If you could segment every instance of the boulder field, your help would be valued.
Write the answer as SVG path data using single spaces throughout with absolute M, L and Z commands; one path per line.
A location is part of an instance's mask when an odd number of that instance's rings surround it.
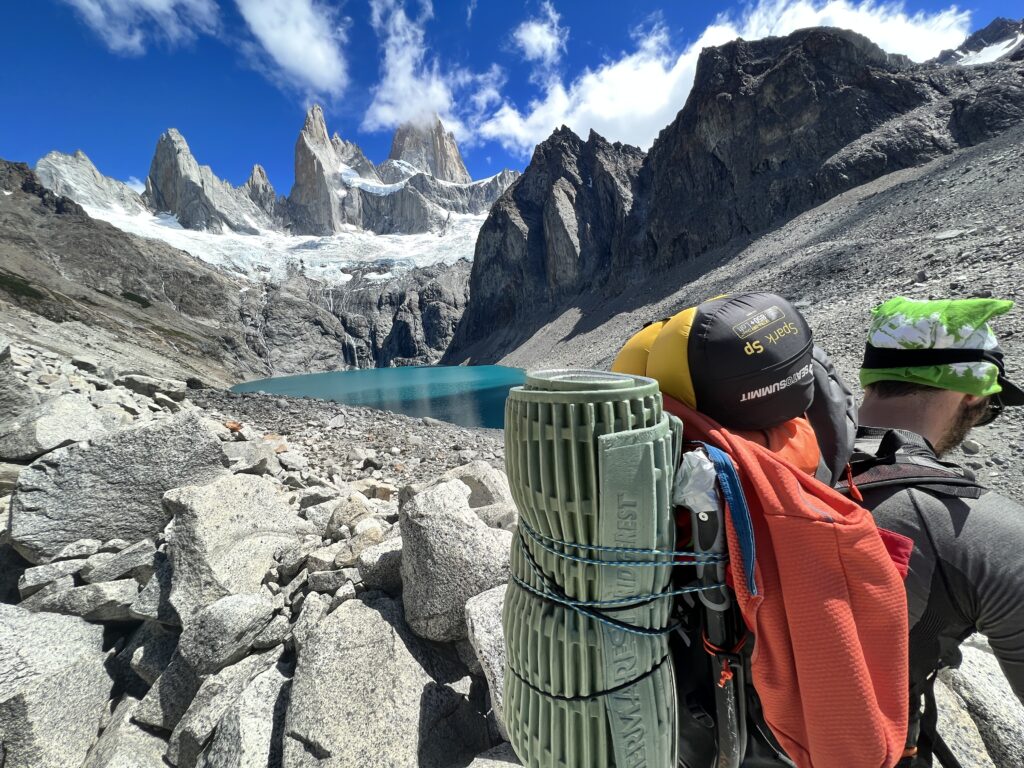
M 196 389 L 172 378 L 109 369 L 84 355 L 70 360 L 31 346 L 0 343 L 0 737 L 0 763 L 6 768 L 350 768 L 515 766 L 501 717 L 505 655 L 501 616 L 517 512 L 503 471 L 501 434 L 330 403 Z M 1021 766 L 1024 719 L 984 641 L 972 639 L 960 670 L 944 673 L 938 687 L 943 729 L 966 766 Z

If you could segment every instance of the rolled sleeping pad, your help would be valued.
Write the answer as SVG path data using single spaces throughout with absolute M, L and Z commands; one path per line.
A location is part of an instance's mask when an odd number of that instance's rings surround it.
M 677 761 L 676 685 L 666 634 L 670 631 L 672 555 L 650 555 L 649 551 L 672 552 L 676 533 L 670 503 L 672 479 L 683 439 L 680 420 L 664 412 L 657 382 L 645 377 L 594 371 L 553 370 L 528 374 L 526 385 L 512 389 L 506 403 L 506 464 L 512 493 L 520 514 L 519 530 L 512 544 L 510 581 L 502 615 L 507 654 L 504 694 L 505 722 L 512 746 L 524 766 L 536 768 L 607 768 L 642 765 L 652 768 L 674 768 Z

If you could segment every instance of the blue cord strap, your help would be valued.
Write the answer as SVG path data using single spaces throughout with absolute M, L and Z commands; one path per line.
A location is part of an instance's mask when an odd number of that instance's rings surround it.
M 755 578 L 756 547 L 750 511 L 737 474 L 730 457 L 721 449 L 706 443 L 700 443 L 706 451 L 716 470 L 720 488 L 729 510 L 740 544 L 744 570 L 748 589 L 753 596 L 758 594 Z
M 518 527 L 523 530 L 543 548 L 554 555 L 579 563 L 618 567 L 671 567 L 675 565 L 689 565 L 728 562 L 728 556 L 719 554 L 680 550 L 665 550 L 623 547 L 616 547 L 582 544 L 562 540 L 537 532 L 520 517 Z M 557 550 L 553 546 L 588 551 L 644 555 L 654 557 L 667 557 L 673 559 L 666 562 L 655 562 L 644 560 L 604 560 L 582 557 Z M 675 558 L 685 558 L 686 562 L 675 562 Z
M 542 598 L 567 607 L 583 615 L 626 632 L 646 636 L 667 634 L 675 630 L 677 623 L 663 629 L 639 627 L 613 618 L 593 608 L 604 608 L 610 611 L 631 607 L 658 599 L 690 593 L 722 588 L 725 584 L 713 584 L 603 601 L 583 601 L 570 598 L 539 566 L 532 554 L 524 532 L 537 544 L 553 555 L 570 561 L 601 566 L 622 567 L 661 567 L 728 562 L 728 555 L 682 551 L 587 545 L 564 541 L 537 532 L 520 517 L 517 530 L 525 560 L 543 588 L 537 588 L 512 573 L 512 579 L 518 586 Z M 722 494 L 727 504 L 740 544 L 746 581 L 751 594 L 758 595 L 755 577 L 756 547 L 751 516 L 737 473 L 727 453 L 712 445 L 700 442 L 714 466 Z M 640 560 L 601 560 L 583 557 L 558 550 L 554 546 L 594 552 L 611 552 L 673 558 L 667 562 Z M 676 563 L 674 558 L 687 558 L 688 562 Z
M 642 627 L 618 620 L 595 608 L 604 608 L 607 612 L 633 607 L 658 599 L 720 588 L 724 584 L 714 584 L 689 587 L 647 595 L 641 595 L 602 601 L 583 601 L 571 598 L 562 590 L 552 578 L 545 574 L 530 552 L 527 540 L 523 536 L 522 530 L 518 530 L 518 535 L 526 562 L 543 587 L 537 588 L 511 573 L 512 581 L 521 588 L 541 598 L 571 609 L 594 620 L 628 633 L 643 636 L 658 636 L 672 633 L 679 625 L 677 621 L 662 629 Z M 602 561 L 595 561 L 600 564 L 607 564 Z

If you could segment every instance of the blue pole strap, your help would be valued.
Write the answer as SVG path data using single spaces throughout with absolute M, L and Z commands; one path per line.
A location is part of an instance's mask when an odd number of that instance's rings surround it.
M 750 594 L 758 595 L 755 579 L 756 548 L 750 512 L 737 473 L 728 454 L 716 447 L 706 443 L 702 443 L 716 470 L 721 491 L 726 502 L 740 543 L 744 572 Z

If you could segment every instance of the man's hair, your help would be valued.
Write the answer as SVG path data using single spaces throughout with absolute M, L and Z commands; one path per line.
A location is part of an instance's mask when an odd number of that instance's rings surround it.
M 932 394 L 941 391 L 939 388 L 911 382 L 892 380 L 881 380 L 866 386 L 865 391 L 871 393 L 881 399 L 900 397 L 917 394 Z

